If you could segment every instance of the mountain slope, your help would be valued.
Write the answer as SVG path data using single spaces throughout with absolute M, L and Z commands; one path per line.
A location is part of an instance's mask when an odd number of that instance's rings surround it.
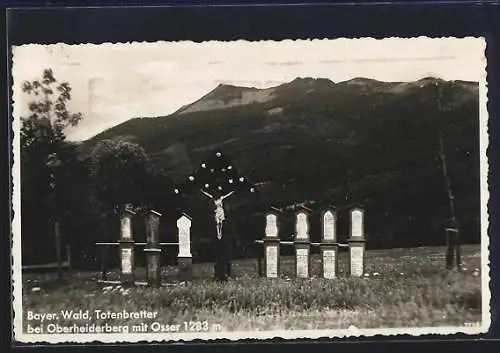
M 370 236 L 370 247 L 443 243 L 441 224 L 447 216 L 447 198 L 437 157 L 439 134 L 443 136 L 451 176 L 466 240 L 473 242 L 478 240 L 479 179 L 478 174 L 478 83 L 425 78 L 414 82 L 383 82 L 362 78 L 336 83 L 326 79 L 299 78 L 285 84 L 265 90 L 221 85 L 197 101 L 166 117 L 133 119 L 106 131 L 85 142 L 82 153 L 88 153 L 102 139 L 124 138 L 142 145 L 150 155 L 155 164 L 168 170 L 174 179 L 183 180 L 208 153 L 218 149 L 230 156 L 240 170 L 259 185 L 259 197 L 250 199 L 245 196 L 235 197 L 229 204 L 236 233 L 245 238 L 262 237 L 262 214 L 272 205 L 291 209 L 291 205 L 304 202 L 317 210 L 329 204 L 339 207 L 341 212 L 352 203 L 361 203 L 367 208 L 366 229 Z M 343 238 L 347 237 L 348 225 L 345 213 L 339 227 Z M 195 215 L 203 225 L 212 216 L 209 210 Z M 284 222 L 283 227 L 284 238 L 293 232 L 292 222 Z M 318 214 L 312 225 L 313 237 L 319 238 Z

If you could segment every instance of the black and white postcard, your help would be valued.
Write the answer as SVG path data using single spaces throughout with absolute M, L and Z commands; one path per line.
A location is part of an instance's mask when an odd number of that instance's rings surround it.
M 14 340 L 21 342 L 114 342 L 264 339 L 442 334 L 487 332 L 490 324 L 488 205 L 488 127 L 485 38 L 417 37 L 264 41 L 148 42 L 93 44 L 28 44 L 13 47 L 13 249 Z

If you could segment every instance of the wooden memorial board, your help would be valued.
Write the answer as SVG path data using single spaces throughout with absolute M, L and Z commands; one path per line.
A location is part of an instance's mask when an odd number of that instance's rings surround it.
M 131 214 L 127 213 L 123 214 L 120 220 L 121 226 L 121 239 L 124 240 L 131 240 L 132 238 L 132 229 Z
M 150 245 L 157 244 L 159 240 L 159 225 L 161 214 L 153 210 L 150 210 L 146 217 L 146 242 Z
M 300 278 L 308 278 L 309 276 L 309 249 L 306 247 L 297 247 L 296 250 L 296 276 Z
M 178 240 L 179 244 L 178 257 L 181 258 L 192 258 L 191 249 L 191 245 L 190 230 L 192 221 L 188 216 L 184 214 L 177 220 L 178 234 Z
M 296 239 L 299 240 L 305 240 L 305 241 L 309 240 L 309 229 L 308 218 L 307 220 L 308 215 L 304 212 L 299 212 L 296 216 Z
M 129 247 L 125 247 L 121 249 L 121 273 L 124 275 L 129 275 L 133 274 L 133 249 Z
M 360 243 L 361 244 L 351 244 L 350 249 L 350 272 L 351 276 L 356 277 L 362 277 L 364 270 L 364 244 Z
M 326 242 L 335 242 L 336 240 L 336 216 L 333 211 L 329 210 L 327 210 L 323 215 L 323 241 Z
M 323 265 L 323 277 L 327 279 L 332 279 L 336 277 L 337 273 L 336 274 L 337 266 L 337 253 L 336 249 L 325 249 L 322 251 Z
M 278 237 L 278 233 L 277 216 L 274 214 L 268 214 L 266 217 L 266 226 L 265 231 L 266 237 Z
M 266 244 L 265 254 L 266 258 L 265 260 L 266 266 L 265 272 L 267 278 L 277 278 L 278 276 L 278 269 L 279 253 L 278 255 L 279 249 L 279 245 L 277 244 Z
M 363 227 L 364 217 L 363 210 L 359 208 L 356 208 L 351 211 L 351 238 L 364 238 L 364 225 Z

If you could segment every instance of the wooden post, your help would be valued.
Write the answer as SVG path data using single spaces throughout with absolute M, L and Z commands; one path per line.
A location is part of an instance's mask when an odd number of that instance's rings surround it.
M 350 256 L 349 259 L 350 275 L 353 277 L 359 277 L 363 276 L 364 272 L 365 262 L 365 244 L 366 242 L 364 234 L 364 211 L 360 207 L 356 207 L 351 210 L 351 229 L 349 241 L 348 239 Z
M 159 222 L 161 214 L 151 209 L 146 215 L 145 219 L 146 231 L 146 239 L 147 243 L 144 249 L 146 258 L 147 274 L 147 281 L 149 286 L 157 288 L 161 286 L 161 249 L 159 245 Z
M 183 213 L 181 217 L 177 220 L 178 236 L 179 249 L 178 252 L 178 262 L 180 277 L 180 279 L 184 280 L 188 280 L 192 278 L 192 263 L 191 244 L 190 227 L 191 229 L 192 220 L 187 214 Z
M 456 255 L 456 265 L 457 269 L 461 269 L 462 265 L 461 260 L 460 245 L 460 233 L 455 213 L 455 206 L 454 202 L 455 198 L 452 189 L 451 182 L 449 177 L 444 149 L 444 144 L 442 136 L 439 137 L 440 150 L 439 152 L 443 174 L 445 181 L 448 196 L 450 216 L 451 218 L 451 227 L 446 229 L 447 243 L 446 262 L 446 266 L 448 269 L 452 269 L 454 265 L 453 257 Z
M 456 265 L 457 269 L 461 269 L 460 246 L 458 239 L 458 229 L 450 227 L 445 229 L 446 233 L 446 241 L 447 245 L 446 258 L 446 269 L 452 269 Z
M 461 244 L 460 233 L 458 229 L 456 231 L 455 242 L 455 246 L 456 262 L 456 266 L 459 271 L 462 269 L 461 247 Z
M 259 277 L 262 277 L 263 275 L 263 268 L 262 263 L 264 259 L 264 252 L 263 247 L 261 250 L 259 245 L 255 245 L 258 247 L 257 252 L 257 259 L 258 271 Z
M 66 252 L 68 267 L 68 276 L 70 276 L 72 271 L 71 256 L 70 246 L 68 245 L 66 245 Z
M 126 209 L 122 212 L 120 220 L 121 230 L 119 243 L 120 257 L 121 268 L 120 279 L 123 286 L 133 286 L 135 283 L 135 275 L 134 252 L 134 243 L 132 225 L 132 217 L 136 213 L 130 210 Z
M 62 263 L 61 244 L 60 223 L 56 220 L 54 224 L 55 238 L 56 253 L 57 259 L 57 269 L 58 279 L 61 280 L 62 278 Z
M 279 274 L 280 242 L 278 234 L 279 234 L 279 230 L 277 222 L 277 215 L 274 213 L 268 213 L 266 216 L 266 221 L 265 236 L 263 240 L 263 252 L 264 262 L 265 276 L 268 278 L 277 278 Z
M 309 223 L 308 219 L 309 213 L 305 208 L 301 208 L 296 214 L 296 224 L 295 247 L 295 251 L 296 255 L 295 257 L 296 277 L 301 278 L 306 278 L 310 277 L 311 272 L 310 255 L 310 244 L 309 227 Z
M 106 281 L 107 279 L 107 271 L 106 252 L 106 246 L 101 246 L 101 253 L 100 251 L 101 259 L 101 280 Z
M 322 215 L 322 241 L 320 246 L 322 261 L 323 278 L 330 279 L 337 277 L 338 261 L 338 249 L 336 229 L 337 217 L 336 211 L 332 208 L 331 208 L 324 211 Z

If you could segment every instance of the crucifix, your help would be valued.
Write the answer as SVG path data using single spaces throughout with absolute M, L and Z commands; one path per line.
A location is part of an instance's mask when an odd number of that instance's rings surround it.
M 201 189 L 200 190 L 201 192 L 208 197 L 213 200 L 215 208 L 215 218 L 217 230 L 217 238 L 220 240 L 222 237 L 222 226 L 225 219 L 225 215 L 223 203 L 223 200 L 228 197 L 232 195 L 235 191 L 236 190 L 233 190 L 226 194 L 218 197 L 215 197 L 207 192 Z
M 256 189 L 248 182 L 246 178 L 240 175 L 229 159 L 220 152 L 216 153 L 200 164 L 200 166 L 196 172 L 188 177 L 187 184 L 182 187 L 186 190 L 195 188 L 200 190 L 202 194 L 211 199 L 214 205 L 214 215 L 217 233 L 217 237 L 220 241 L 223 236 L 223 224 L 227 218 L 224 207 L 224 201 L 238 190 L 246 189 L 253 193 Z M 181 189 L 174 189 L 177 194 L 181 193 Z
M 199 165 L 198 169 L 193 174 L 189 176 L 187 181 L 182 187 L 180 186 L 173 191 L 180 195 L 189 190 L 198 190 L 213 202 L 216 233 L 214 240 L 217 244 L 216 251 L 216 258 L 215 273 L 217 278 L 224 281 L 230 274 L 230 264 L 228 257 L 231 253 L 229 242 L 231 238 L 231 234 L 224 235 L 223 226 L 227 220 L 227 216 L 224 208 L 224 202 L 237 191 L 245 191 L 255 192 L 253 185 L 244 177 L 240 175 L 230 160 L 220 152 L 215 153 Z

